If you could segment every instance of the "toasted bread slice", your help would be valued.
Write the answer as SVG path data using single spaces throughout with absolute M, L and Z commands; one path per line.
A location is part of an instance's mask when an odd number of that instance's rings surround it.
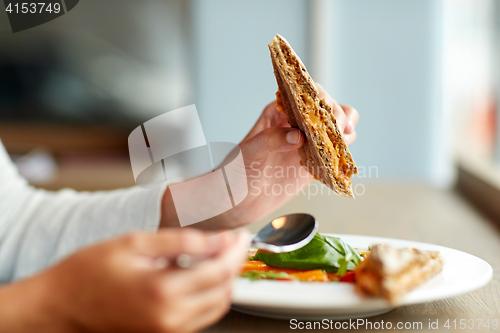
M 365 295 L 383 297 L 393 304 L 398 304 L 399 300 L 408 292 L 425 282 L 442 270 L 444 260 L 438 251 L 428 251 L 406 248 L 400 249 L 387 245 L 376 245 L 371 248 L 371 252 L 363 262 L 359 264 L 355 271 L 356 287 L 357 291 Z
M 276 95 L 276 102 L 278 109 L 285 114 L 290 125 L 301 130 L 305 135 L 306 141 L 299 151 L 301 158 L 301 165 L 307 169 L 313 176 L 334 191 L 348 197 L 354 198 L 350 176 L 359 172 L 338 128 L 331 106 L 327 104 L 325 100 L 319 97 L 319 93 L 317 88 L 302 62 L 285 39 L 278 34 L 269 45 L 274 71 L 278 85 L 278 91 Z

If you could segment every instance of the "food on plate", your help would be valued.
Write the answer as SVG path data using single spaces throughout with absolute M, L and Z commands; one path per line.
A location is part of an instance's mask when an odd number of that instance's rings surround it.
M 322 270 L 312 270 L 308 271 L 292 270 L 285 270 L 277 268 L 272 267 L 268 267 L 269 270 L 262 269 L 262 267 L 257 270 L 253 270 L 241 273 L 242 277 L 247 277 L 253 280 L 265 279 L 282 280 L 295 280 L 311 282 L 322 282 L 335 281 L 333 276 L 330 277 L 327 273 Z
M 278 91 L 276 95 L 276 102 L 278 110 L 285 114 L 290 125 L 295 128 L 299 128 L 305 135 L 306 141 L 299 151 L 301 158 L 301 165 L 307 169 L 313 176 L 334 191 L 345 196 L 354 198 L 350 176 L 359 172 L 338 127 L 331 106 L 327 104 L 325 100 L 319 97 L 319 92 L 301 60 L 288 43 L 282 36 L 276 35 L 269 45 L 274 71 L 278 85 Z
M 290 252 L 277 254 L 259 250 L 243 265 L 242 276 L 254 279 L 264 279 L 295 280 L 315 282 L 340 281 L 352 282 L 354 277 L 353 272 L 357 265 L 361 263 L 363 257 L 358 252 L 339 238 L 316 233 L 313 239 L 305 246 L 297 250 Z
M 243 264 L 241 276 L 256 280 L 264 279 L 283 280 L 294 280 L 312 282 L 326 282 L 337 281 L 354 283 L 359 294 L 370 296 L 381 297 L 386 299 L 393 304 L 397 304 L 403 295 L 431 278 L 442 270 L 444 260 L 439 252 L 405 248 L 401 249 L 388 245 L 375 245 L 367 251 L 357 251 L 339 238 L 316 233 L 313 239 L 305 246 L 295 251 L 284 253 L 273 253 L 261 250 L 251 252 L 249 260 Z
M 327 272 L 339 272 L 343 274 L 348 270 L 353 270 L 361 261 L 361 257 L 354 249 L 339 238 L 316 233 L 312 239 L 307 245 L 292 252 L 280 253 L 272 253 L 258 250 L 253 259 L 261 261 L 270 266 L 284 268 L 290 268 L 302 270 L 308 270 L 321 269 Z
M 405 248 L 400 249 L 387 245 L 376 245 L 371 248 L 370 255 L 355 270 L 356 289 L 362 294 L 372 296 L 382 297 L 396 305 L 403 295 L 420 285 L 441 271 L 444 263 L 443 257 L 436 251 L 429 251 Z

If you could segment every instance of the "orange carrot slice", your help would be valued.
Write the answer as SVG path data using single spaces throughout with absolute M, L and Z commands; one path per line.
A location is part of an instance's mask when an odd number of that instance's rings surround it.
M 302 281 L 317 282 L 325 282 L 329 281 L 327 274 L 322 270 L 308 270 L 310 271 L 305 271 L 297 273 L 293 273 L 289 275 L 293 277 L 294 277 Z

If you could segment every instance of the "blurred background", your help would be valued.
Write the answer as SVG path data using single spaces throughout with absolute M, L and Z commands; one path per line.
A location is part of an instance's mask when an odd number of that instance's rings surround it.
M 490 211 L 498 205 L 496 190 L 500 187 L 500 137 L 498 131 L 500 84 L 500 0 L 258 0 L 252 1 L 210 0 L 85 0 L 64 16 L 38 27 L 12 34 L 6 13 L 0 15 L 0 138 L 24 175 L 36 186 L 52 189 L 71 187 L 81 190 L 101 190 L 134 185 L 127 149 L 127 135 L 141 123 L 165 112 L 191 104 L 196 104 L 207 140 L 238 142 L 246 135 L 266 105 L 273 100 L 277 89 L 267 46 L 277 32 L 285 37 L 302 59 L 316 81 L 320 82 L 338 102 L 355 106 L 361 115 L 357 142 L 350 148 L 361 173 L 353 183 L 377 182 L 418 185 L 447 190 L 457 188 Z

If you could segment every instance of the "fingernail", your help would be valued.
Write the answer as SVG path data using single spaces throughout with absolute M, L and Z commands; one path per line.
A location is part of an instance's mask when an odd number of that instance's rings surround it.
M 224 232 L 220 232 L 214 235 L 211 240 L 212 245 L 211 243 L 213 249 L 219 249 L 223 248 L 234 241 L 234 236 L 231 235 L 231 232 L 225 231 Z
M 292 144 L 298 144 L 300 140 L 300 131 L 296 129 L 292 129 L 287 133 L 286 138 L 287 143 Z
M 351 134 L 353 132 L 354 128 L 354 124 L 352 120 L 349 120 L 346 125 L 344 129 L 344 133 L 343 134 L 344 136 L 348 134 Z
M 221 239 L 222 239 L 221 234 L 213 234 L 208 237 L 208 246 L 211 248 L 216 248 L 220 245 Z
M 352 131 L 354 128 L 354 124 L 352 120 L 349 120 L 348 123 L 348 125 Z
M 227 231 L 223 232 L 223 233 L 226 244 L 230 244 L 230 243 L 234 242 L 235 238 L 234 232 L 232 231 Z

